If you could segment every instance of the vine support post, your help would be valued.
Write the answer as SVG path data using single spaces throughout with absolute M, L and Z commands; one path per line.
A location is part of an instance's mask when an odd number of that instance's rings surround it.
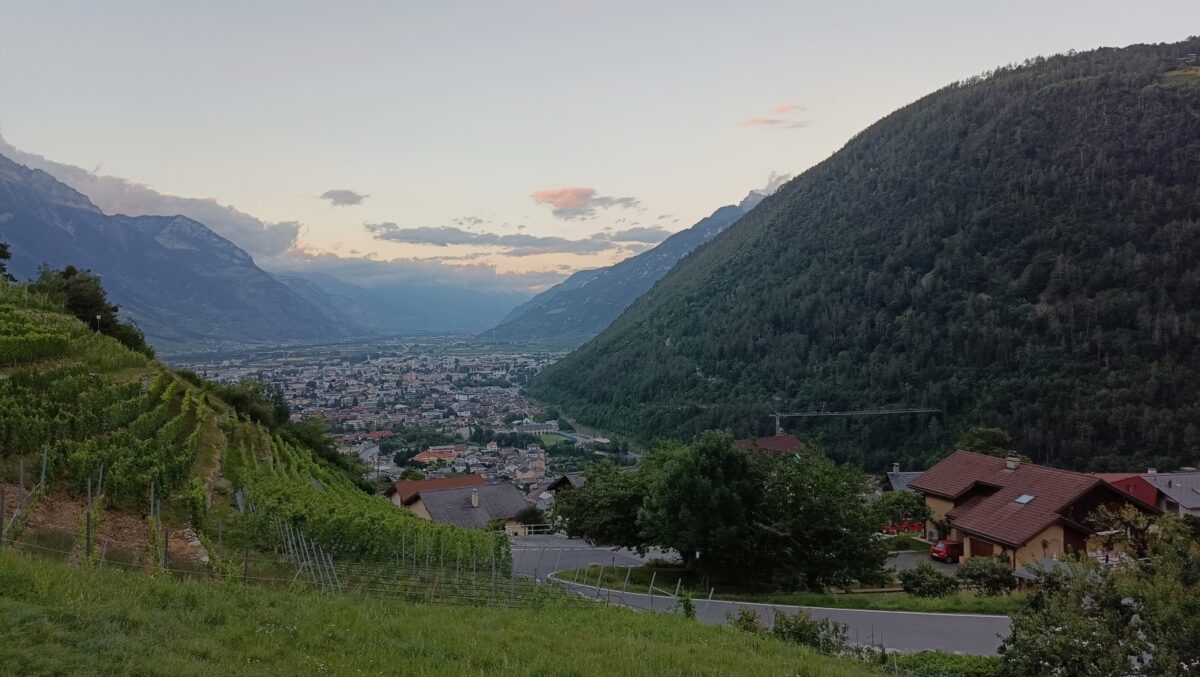
M 5 542 L 4 538 L 5 534 L 5 513 L 6 507 L 5 494 L 5 490 L 3 486 L 0 486 L 0 550 L 4 547 Z
M 46 490 L 46 475 L 48 456 L 48 447 L 43 445 L 43 450 L 41 466 L 40 479 L 41 492 L 44 494 Z
M 656 571 L 652 571 L 652 577 L 649 586 L 650 605 L 650 609 L 652 612 L 655 610 L 654 605 L 654 585 L 656 577 Z
M 87 501 L 85 515 L 85 542 L 84 544 L 86 561 L 90 562 L 92 553 L 92 485 L 91 478 L 87 477 Z
M 24 458 L 19 459 L 19 476 L 18 511 L 24 506 L 25 499 L 24 476 Z M 90 496 L 90 489 L 89 494 Z

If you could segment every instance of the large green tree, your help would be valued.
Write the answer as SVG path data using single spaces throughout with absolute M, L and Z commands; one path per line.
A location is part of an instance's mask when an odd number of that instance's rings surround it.
M 879 512 L 860 498 L 866 489 L 864 473 L 853 467 L 838 464 L 817 453 L 807 452 L 793 456 L 766 458 L 761 503 L 755 513 L 752 549 L 759 559 L 758 570 L 779 585 L 817 589 L 881 580 L 887 555 L 887 545 L 875 536 L 881 524 Z
M 726 433 L 707 432 L 694 443 L 667 459 L 650 487 L 638 520 L 648 542 L 675 550 L 687 565 L 695 564 L 709 575 L 730 572 L 745 561 L 745 550 L 753 535 L 753 512 L 760 502 L 763 490 L 761 472 L 757 471 L 749 456 L 735 446 L 732 436 Z
M 648 471 L 622 470 L 610 461 L 606 460 L 589 466 L 583 471 L 587 481 L 584 486 L 562 489 L 556 497 L 552 509 L 552 518 L 563 523 L 569 535 L 582 537 L 592 544 L 645 550 L 646 545 L 638 521 L 638 512 L 646 496 Z

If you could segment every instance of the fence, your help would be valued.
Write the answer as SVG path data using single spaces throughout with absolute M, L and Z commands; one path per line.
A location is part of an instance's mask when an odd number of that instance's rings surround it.
M 5 537 L 13 538 L 18 535 L 28 515 L 30 508 L 42 494 L 46 485 L 46 474 L 48 455 L 48 451 L 43 448 L 39 481 L 27 492 L 25 488 L 25 470 L 24 459 L 18 460 L 18 500 L 12 519 L 6 523 L 5 511 L 7 506 L 4 486 L 0 486 L 0 545 L 4 542 Z

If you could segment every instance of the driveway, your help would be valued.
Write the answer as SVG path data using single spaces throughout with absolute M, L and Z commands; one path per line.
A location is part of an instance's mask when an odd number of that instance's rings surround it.
M 889 556 L 886 566 L 898 572 L 914 568 L 921 562 L 928 562 L 936 569 L 952 574 L 956 573 L 959 565 L 944 563 L 930 558 L 927 551 L 907 551 L 897 553 Z

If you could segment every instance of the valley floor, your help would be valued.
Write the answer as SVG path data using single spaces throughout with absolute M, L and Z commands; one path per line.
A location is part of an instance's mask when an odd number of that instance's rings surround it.
M 406 604 L 372 599 L 295 594 L 238 585 L 190 582 L 112 570 L 76 569 L 11 551 L 0 551 L 0 675 L 72 674 L 207 675 L 317 674 L 490 675 L 848 675 L 871 674 L 865 665 L 822 657 L 804 648 L 679 618 L 600 608 L 499 609 Z

